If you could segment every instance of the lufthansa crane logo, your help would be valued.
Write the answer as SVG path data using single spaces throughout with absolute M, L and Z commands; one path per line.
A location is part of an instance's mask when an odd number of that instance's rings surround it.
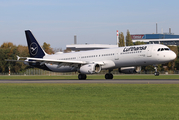
M 31 43 L 30 48 L 30 52 L 34 57 L 36 55 L 38 51 L 38 47 L 36 43 L 34 41 L 33 43 Z

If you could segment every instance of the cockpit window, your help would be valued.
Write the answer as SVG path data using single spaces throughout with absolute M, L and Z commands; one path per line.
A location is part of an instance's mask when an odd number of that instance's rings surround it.
M 167 48 L 163 48 L 166 50 L 164 51 L 169 51 L 171 49 Z
M 160 48 L 156 51 L 169 51 L 171 49 L 167 48 Z

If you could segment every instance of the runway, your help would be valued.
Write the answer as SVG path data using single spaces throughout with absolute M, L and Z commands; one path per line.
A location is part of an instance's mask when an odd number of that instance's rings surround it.
M 146 80 L 143 79 L 139 80 L 134 79 L 120 80 L 122 79 L 118 80 L 36 80 L 32 79 L 34 80 L 0 80 L 0 83 L 59 83 L 74 84 L 83 84 L 98 83 L 102 84 L 106 83 L 115 84 L 179 84 L 179 79 L 175 80 L 173 79 L 167 79 L 157 80 L 159 79 L 153 80 L 148 80 L 150 79 Z

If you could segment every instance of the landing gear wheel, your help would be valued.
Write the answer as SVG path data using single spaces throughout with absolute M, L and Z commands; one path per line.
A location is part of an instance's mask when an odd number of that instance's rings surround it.
M 159 76 L 159 72 L 155 72 L 154 74 L 155 76 Z
M 79 74 L 78 77 L 79 80 L 86 80 L 87 77 L 86 74 Z
M 105 74 L 105 79 L 113 79 L 113 74 L 109 73 Z

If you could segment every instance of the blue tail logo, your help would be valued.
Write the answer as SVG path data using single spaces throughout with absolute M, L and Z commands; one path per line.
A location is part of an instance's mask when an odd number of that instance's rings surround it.
M 36 55 L 38 51 L 38 47 L 36 43 L 34 41 L 30 46 L 30 53 L 35 56 Z
M 43 56 L 44 56 L 48 53 L 45 53 L 45 52 L 41 47 L 33 35 L 30 30 L 26 30 L 25 32 L 28 45 L 28 46 L 30 57 L 43 58 Z

